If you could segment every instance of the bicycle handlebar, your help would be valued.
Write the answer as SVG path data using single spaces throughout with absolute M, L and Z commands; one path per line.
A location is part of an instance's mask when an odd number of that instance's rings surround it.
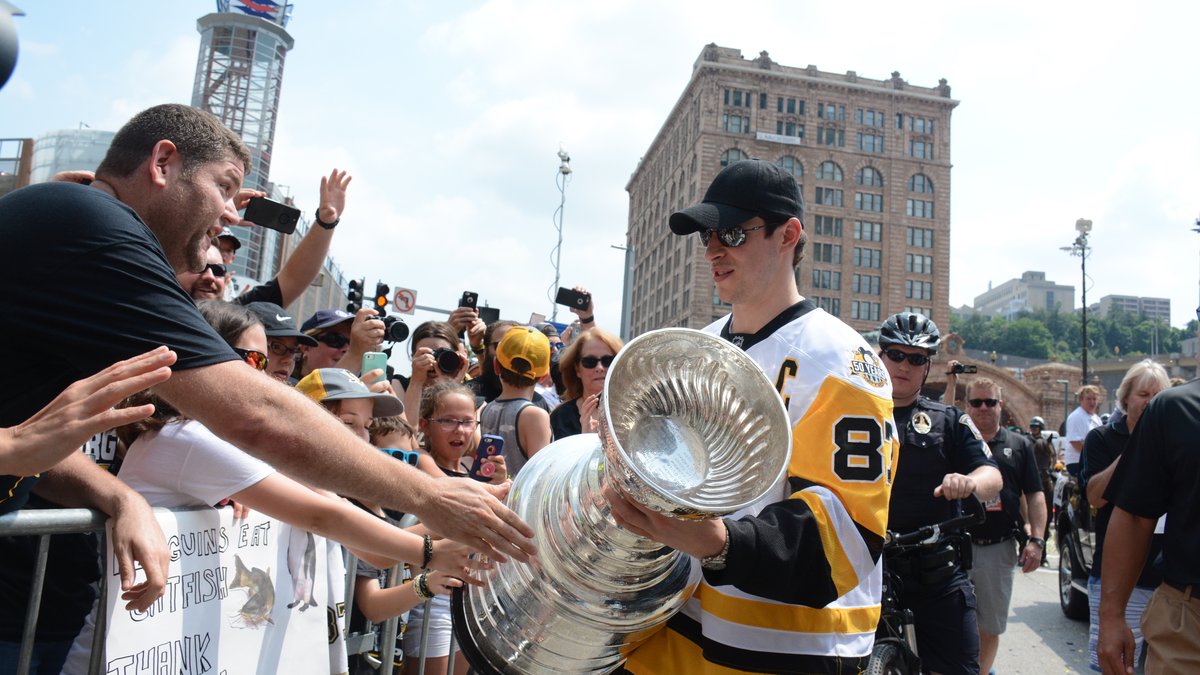
M 884 546 L 899 546 L 916 543 L 932 543 L 940 537 L 943 531 L 984 522 L 986 515 L 983 505 L 976 495 L 972 494 L 966 498 L 958 500 L 964 507 L 963 514 L 939 523 L 924 526 L 912 532 L 904 533 L 887 532 Z

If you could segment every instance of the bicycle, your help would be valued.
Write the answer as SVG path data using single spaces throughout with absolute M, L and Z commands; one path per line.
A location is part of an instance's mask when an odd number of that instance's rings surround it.
M 925 526 L 907 534 L 888 531 L 883 547 L 883 586 L 880 621 L 870 659 L 866 671 L 866 675 L 905 675 L 921 673 L 921 664 L 917 648 L 913 612 L 900 606 L 899 600 L 903 584 L 901 576 L 888 561 L 918 550 L 931 550 L 948 542 L 944 536 L 950 530 L 950 536 L 962 537 L 956 530 L 965 526 L 981 523 L 985 520 L 985 511 L 979 499 L 972 495 L 958 502 L 965 507 L 960 515 L 942 522 Z M 963 538 L 962 544 L 969 552 L 970 540 Z

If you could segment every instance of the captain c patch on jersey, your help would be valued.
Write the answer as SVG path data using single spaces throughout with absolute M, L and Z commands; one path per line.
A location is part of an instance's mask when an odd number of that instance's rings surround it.
M 874 387 L 883 387 L 887 381 L 886 372 L 876 355 L 865 347 L 860 347 L 853 352 L 849 367 L 850 374 L 861 378 Z

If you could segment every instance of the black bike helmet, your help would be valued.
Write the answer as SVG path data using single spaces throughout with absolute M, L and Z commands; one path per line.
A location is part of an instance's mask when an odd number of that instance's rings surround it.
M 923 314 L 911 312 L 901 312 L 890 317 L 881 325 L 878 343 L 881 348 L 896 345 L 915 347 L 927 350 L 930 355 L 936 354 L 940 341 L 940 333 L 935 323 Z

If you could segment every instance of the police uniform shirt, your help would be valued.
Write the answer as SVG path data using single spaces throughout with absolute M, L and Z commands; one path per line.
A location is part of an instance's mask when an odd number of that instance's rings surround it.
M 986 505 L 987 517 L 985 522 L 970 528 L 972 536 L 977 539 L 992 540 L 1011 536 L 1020 529 L 1023 523 L 1020 513 L 1020 495 L 1025 494 L 1042 493 L 1042 484 L 1038 475 L 1032 442 L 1023 435 L 1001 428 L 988 444 L 993 459 L 1000 471 L 1003 479 L 1003 485 L 998 497 L 988 501 Z
M 959 409 L 920 396 L 913 405 L 895 409 L 894 415 L 901 445 L 889 506 L 888 529 L 895 532 L 910 532 L 922 526 L 944 521 L 957 515 L 956 502 L 933 496 L 934 489 L 942 484 L 945 475 L 951 473 L 968 474 L 980 466 L 995 465 L 988 457 L 979 433 L 968 416 Z
M 1105 492 L 1105 497 L 1118 507 L 1136 516 L 1154 520 L 1167 513 L 1163 551 L 1163 577 L 1165 581 L 1180 586 L 1200 583 L 1200 515 L 1200 448 L 1197 444 L 1200 437 L 1200 380 L 1193 380 L 1185 384 L 1162 391 L 1146 407 L 1131 436 L 1129 444 Z

